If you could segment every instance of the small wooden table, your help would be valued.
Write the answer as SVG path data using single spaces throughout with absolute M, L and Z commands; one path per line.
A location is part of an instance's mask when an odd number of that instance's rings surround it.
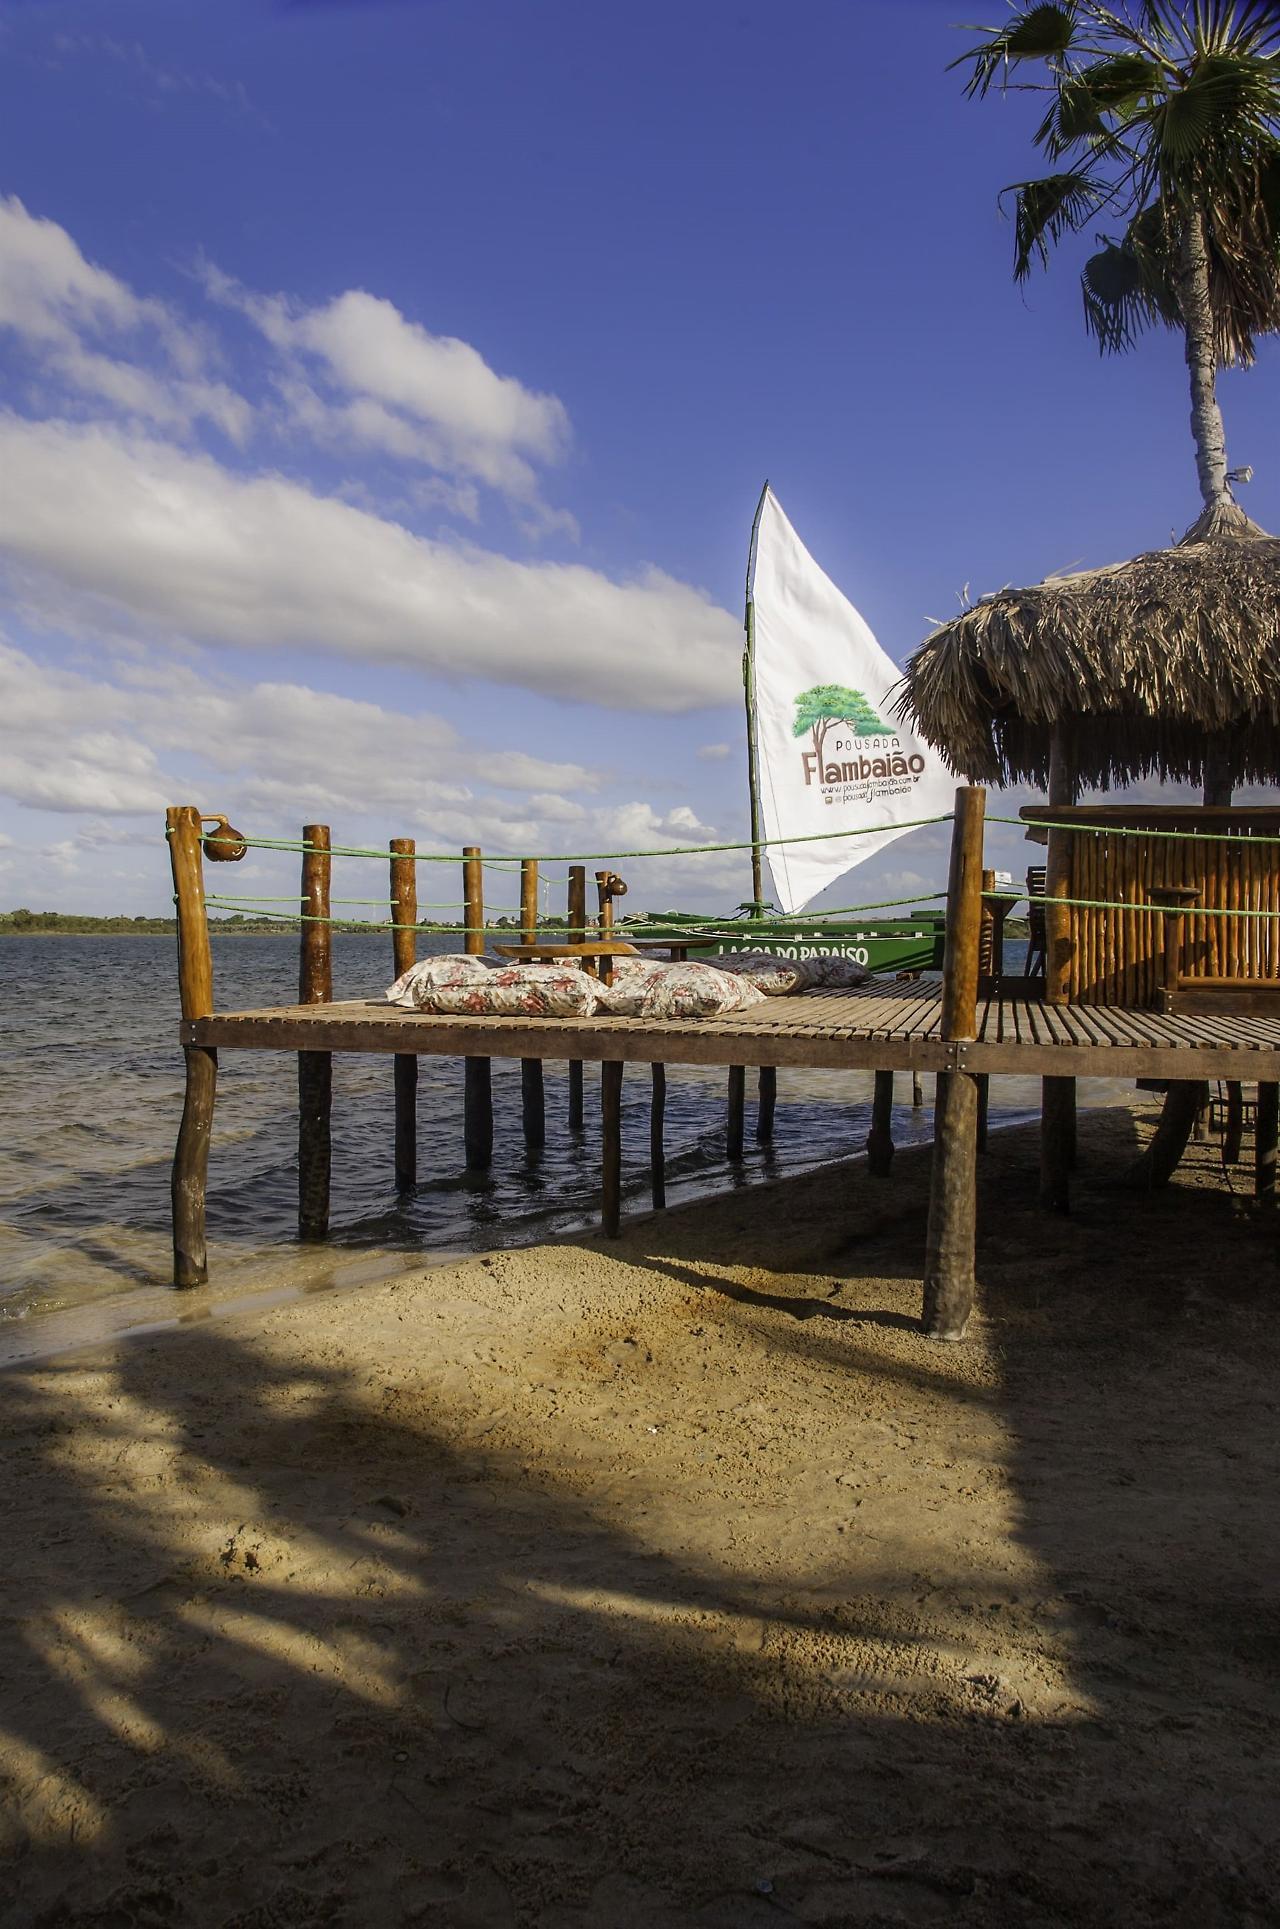
M 721 942 L 719 936 L 703 937 L 690 936 L 670 939 L 627 939 L 622 937 L 575 943 L 552 941 L 536 941 L 532 943 L 494 944 L 492 948 L 497 954 L 522 962 L 551 962 L 565 960 L 579 961 L 651 954 L 665 955 L 672 962 L 684 962 L 690 950 L 707 949 Z

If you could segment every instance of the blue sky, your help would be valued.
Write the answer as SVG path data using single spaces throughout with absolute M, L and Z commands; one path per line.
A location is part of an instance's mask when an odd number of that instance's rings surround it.
M 1026 100 L 967 103 L 946 64 L 961 47 L 955 0 L 600 5 L 554 0 L 217 0 L 0 3 L 0 382 L 0 559 L 5 573 L 0 741 L 0 904 L 157 912 L 168 900 L 159 812 L 187 799 L 273 834 L 325 817 L 344 841 L 578 850 L 728 841 L 746 829 L 737 654 L 749 519 L 766 474 L 809 547 L 900 661 L 959 597 L 1165 543 L 1198 509 L 1179 342 L 1150 337 L 1132 357 L 1101 362 L 1084 333 L 1069 262 L 1017 292 L 995 191 L 1031 169 Z M 1222 380 L 1232 461 L 1256 467 L 1245 506 L 1280 529 L 1280 464 L 1271 463 L 1280 380 L 1272 343 L 1253 372 Z M 748 890 L 742 860 L 711 856 L 630 866 L 637 902 L 730 906 Z M 945 837 L 905 838 L 835 892 L 848 903 L 942 880 Z M 235 875 L 242 891 L 272 889 L 281 868 L 257 859 Z M 1016 835 L 997 848 L 1012 869 L 1027 861 Z

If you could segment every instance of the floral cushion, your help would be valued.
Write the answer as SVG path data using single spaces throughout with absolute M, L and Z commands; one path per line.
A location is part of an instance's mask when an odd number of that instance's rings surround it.
M 437 982 L 425 987 L 416 1008 L 436 1015 L 590 1017 L 595 1010 L 598 982 L 574 965 L 529 963 L 489 968 L 476 958 L 465 961 L 479 967 L 478 972 L 457 977 L 453 982 Z
M 732 975 L 702 962 L 665 963 L 647 959 L 620 959 L 615 964 L 612 985 L 597 985 L 599 1008 L 608 1013 L 648 1018 L 681 1019 L 718 1015 L 747 1009 L 761 1001 L 763 994 L 744 977 Z
M 437 989 L 457 986 L 484 978 L 489 970 L 482 959 L 474 956 L 452 954 L 432 957 L 417 962 L 398 978 L 385 994 L 387 1002 L 408 1010 L 432 1008 L 431 999 Z

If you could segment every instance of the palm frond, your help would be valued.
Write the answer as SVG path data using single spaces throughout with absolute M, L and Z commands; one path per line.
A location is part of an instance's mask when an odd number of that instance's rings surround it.
M 1015 280 L 1026 280 L 1034 258 L 1047 267 L 1050 245 L 1057 242 L 1065 233 L 1078 231 L 1104 204 L 1108 196 L 1107 186 L 1087 172 L 1076 170 L 1053 175 L 1037 180 L 1013 184 L 1002 192 L 1001 202 L 1008 193 L 1015 197 Z
M 1167 320 L 1148 283 L 1140 255 L 1125 241 L 1104 240 L 1101 248 L 1086 262 L 1080 278 L 1087 331 L 1098 341 L 1100 353 L 1120 353 L 1132 348 L 1140 333 Z
M 1061 62 L 1072 46 L 1076 25 L 1076 0 L 1043 0 L 1014 16 L 1009 25 L 949 63 L 947 71 L 972 63 L 972 72 L 965 88 L 966 97 L 984 96 L 1001 76 L 1006 76 L 1010 65 L 1026 60 Z

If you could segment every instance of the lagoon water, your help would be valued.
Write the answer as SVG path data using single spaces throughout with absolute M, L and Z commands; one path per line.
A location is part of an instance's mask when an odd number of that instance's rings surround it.
M 296 1236 L 296 1058 L 284 1053 L 223 1052 L 208 1188 L 211 1287 L 177 1297 L 170 1289 L 169 1165 L 183 1100 L 173 937 L 9 937 L 0 942 L 0 1047 L 6 1128 L 0 1143 L 0 1361 L 86 1343 L 126 1329 L 214 1316 L 232 1306 L 359 1284 L 414 1264 L 538 1240 L 591 1224 L 598 1205 L 598 1078 L 586 1067 L 586 1130 L 568 1132 L 566 1068 L 547 1064 L 547 1148 L 530 1155 L 520 1132 L 519 1064 L 494 1060 L 495 1153 L 489 1173 L 467 1174 L 462 1157 L 462 1066 L 458 1060 L 420 1059 L 418 1188 L 398 1198 L 392 1170 L 392 1065 L 387 1057 L 334 1056 L 332 1237 L 324 1246 L 302 1246 Z M 668 1202 L 730 1187 L 749 1186 L 862 1150 L 870 1119 L 871 1073 L 781 1072 L 774 1143 L 761 1149 L 752 1138 L 750 1079 L 746 1160 L 731 1167 L 724 1156 L 724 1071 L 670 1066 L 667 1098 Z M 215 987 L 220 1010 L 282 1004 L 296 997 L 296 945 L 287 937 L 215 937 Z M 648 1209 L 648 1076 L 637 1066 L 624 1081 L 624 1212 Z M 335 997 L 379 996 L 389 978 L 387 936 L 334 933 Z M 930 1137 L 932 1079 L 921 1110 L 910 1107 L 910 1079 L 901 1076 L 893 1132 L 900 1146 Z M 992 1118 L 1023 1116 L 1039 1097 L 1033 1081 L 995 1081 Z

